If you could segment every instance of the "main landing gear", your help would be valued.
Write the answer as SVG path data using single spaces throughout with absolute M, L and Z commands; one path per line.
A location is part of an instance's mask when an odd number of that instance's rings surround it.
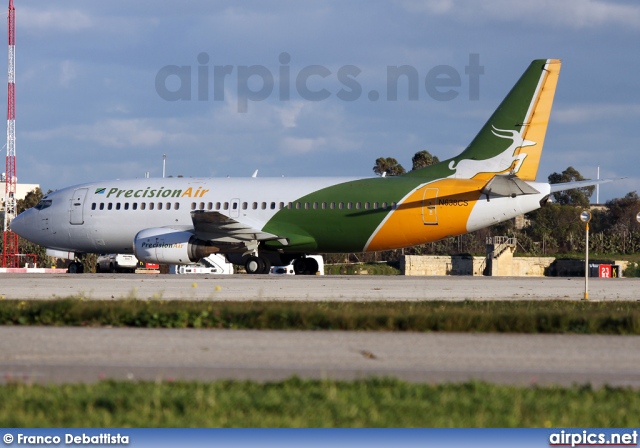
M 248 274 L 268 274 L 270 270 L 271 266 L 270 260 L 265 257 L 261 256 L 252 256 L 248 258 L 245 264 L 245 269 Z
M 273 262 L 268 258 L 262 255 L 253 255 L 246 260 L 245 265 L 245 269 L 248 274 L 269 274 L 271 267 L 273 263 L 278 263 L 278 261 Z M 301 256 L 290 261 L 289 265 L 293 265 L 293 270 L 296 275 L 315 275 L 319 270 L 319 264 L 315 258 Z M 285 260 L 280 260 L 279 263 L 287 264 Z

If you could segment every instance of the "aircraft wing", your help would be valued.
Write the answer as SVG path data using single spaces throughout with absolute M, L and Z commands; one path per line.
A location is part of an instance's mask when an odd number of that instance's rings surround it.
M 589 180 L 579 181 L 562 183 L 554 184 L 550 184 L 550 191 L 551 193 L 568 190 L 576 188 L 580 188 L 598 185 L 599 184 L 611 182 L 623 179 L 625 178 L 617 178 L 615 179 L 611 179 Z
M 215 211 L 192 211 L 191 214 L 195 233 L 197 237 L 206 241 L 215 241 L 227 243 L 243 243 L 251 241 L 273 240 L 281 238 L 276 235 L 261 231 L 258 223 L 243 222 L 227 216 Z

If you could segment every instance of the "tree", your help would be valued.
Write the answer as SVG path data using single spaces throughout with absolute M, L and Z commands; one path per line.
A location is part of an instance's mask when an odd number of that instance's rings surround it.
M 27 193 L 24 199 L 19 199 L 16 203 L 16 207 L 18 215 L 19 214 L 26 210 L 35 206 L 40 200 L 44 196 L 40 188 L 36 187 L 35 189 Z
M 381 157 L 376 160 L 376 164 L 373 168 L 374 172 L 379 175 L 395 176 L 405 174 L 406 171 L 398 161 L 394 158 L 389 157 L 385 158 Z
M 606 224 L 611 228 L 623 229 L 629 231 L 640 231 L 640 224 L 637 222 L 636 217 L 637 213 L 640 212 L 640 198 L 635 190 L 634 192 L 627 193 L 624 198 L 617 198 L 607 201 L 609 222 Z
M 432 156 L 427 150 L 423 150 L 415 153 L 412 159 L 412 171 L 413 171 L 435 164 L 440 162 L 437 156 Z
M 589 200 L 595 188 L 594 186 L 586 187 L 552 193 L 557 204 L 579 206 L 585 208 L 589 207 L 590 203 Z M 579 181 L 586 180 L 576 169 L 570 166 L 560 174 L 553 172 L 548 178 L 550 184 Z

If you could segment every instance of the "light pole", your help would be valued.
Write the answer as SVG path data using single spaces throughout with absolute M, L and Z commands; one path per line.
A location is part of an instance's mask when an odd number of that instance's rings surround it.
M 588 288 L 589 266 L 589 255 L 588 257 L 589 249 L 589 222 L 591 218 L 591 214 L 587 209 L 580 214 L 580 220 L 585 223 L 586 227 L 586 231 L 585 260 L 585 290 L 583 300 L 588 300 Z M 640 216 L 640 212 L 638 215 Z

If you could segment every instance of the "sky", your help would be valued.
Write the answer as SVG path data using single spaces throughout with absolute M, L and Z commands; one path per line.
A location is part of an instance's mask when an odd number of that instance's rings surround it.
M 637 1 L 571 0 L 556 1 L 484 0 L 392 0 L 258 1 L 152 0 L 93 2 L 74 0 L 55 2 L 16 0 L 16 148 L 18 183 L 39 183 L 45 192 L 88 181 L 162 176 L 163 157 L 166 153 L 166 175 L 190 177 L 248 177 L 258 168 L 260 176 L 374 176 L 372 168 L 377 157 L 394 157 L 409 170 L 413 154 L 424 149 L 443 159 L 455 156 L 466 147 L 533 59 L 558 57 L 563 63 L 537 180 L 573 165 L 585 178 L 595 178 L 599 165 L 601 178 L 626 177 L 621 181 L 600 186 L 600 203 L 640 189 L 640 146 L 635 132 L 640 116 L 640 5 Z M 417 88 L 410 89 L 404 77 L 398 82 L 395 99 L 387 71 L 403 66 L 419 76 Z M 450 87 L 435 86 L 431 75 L 443 73 L 455 81 Z

